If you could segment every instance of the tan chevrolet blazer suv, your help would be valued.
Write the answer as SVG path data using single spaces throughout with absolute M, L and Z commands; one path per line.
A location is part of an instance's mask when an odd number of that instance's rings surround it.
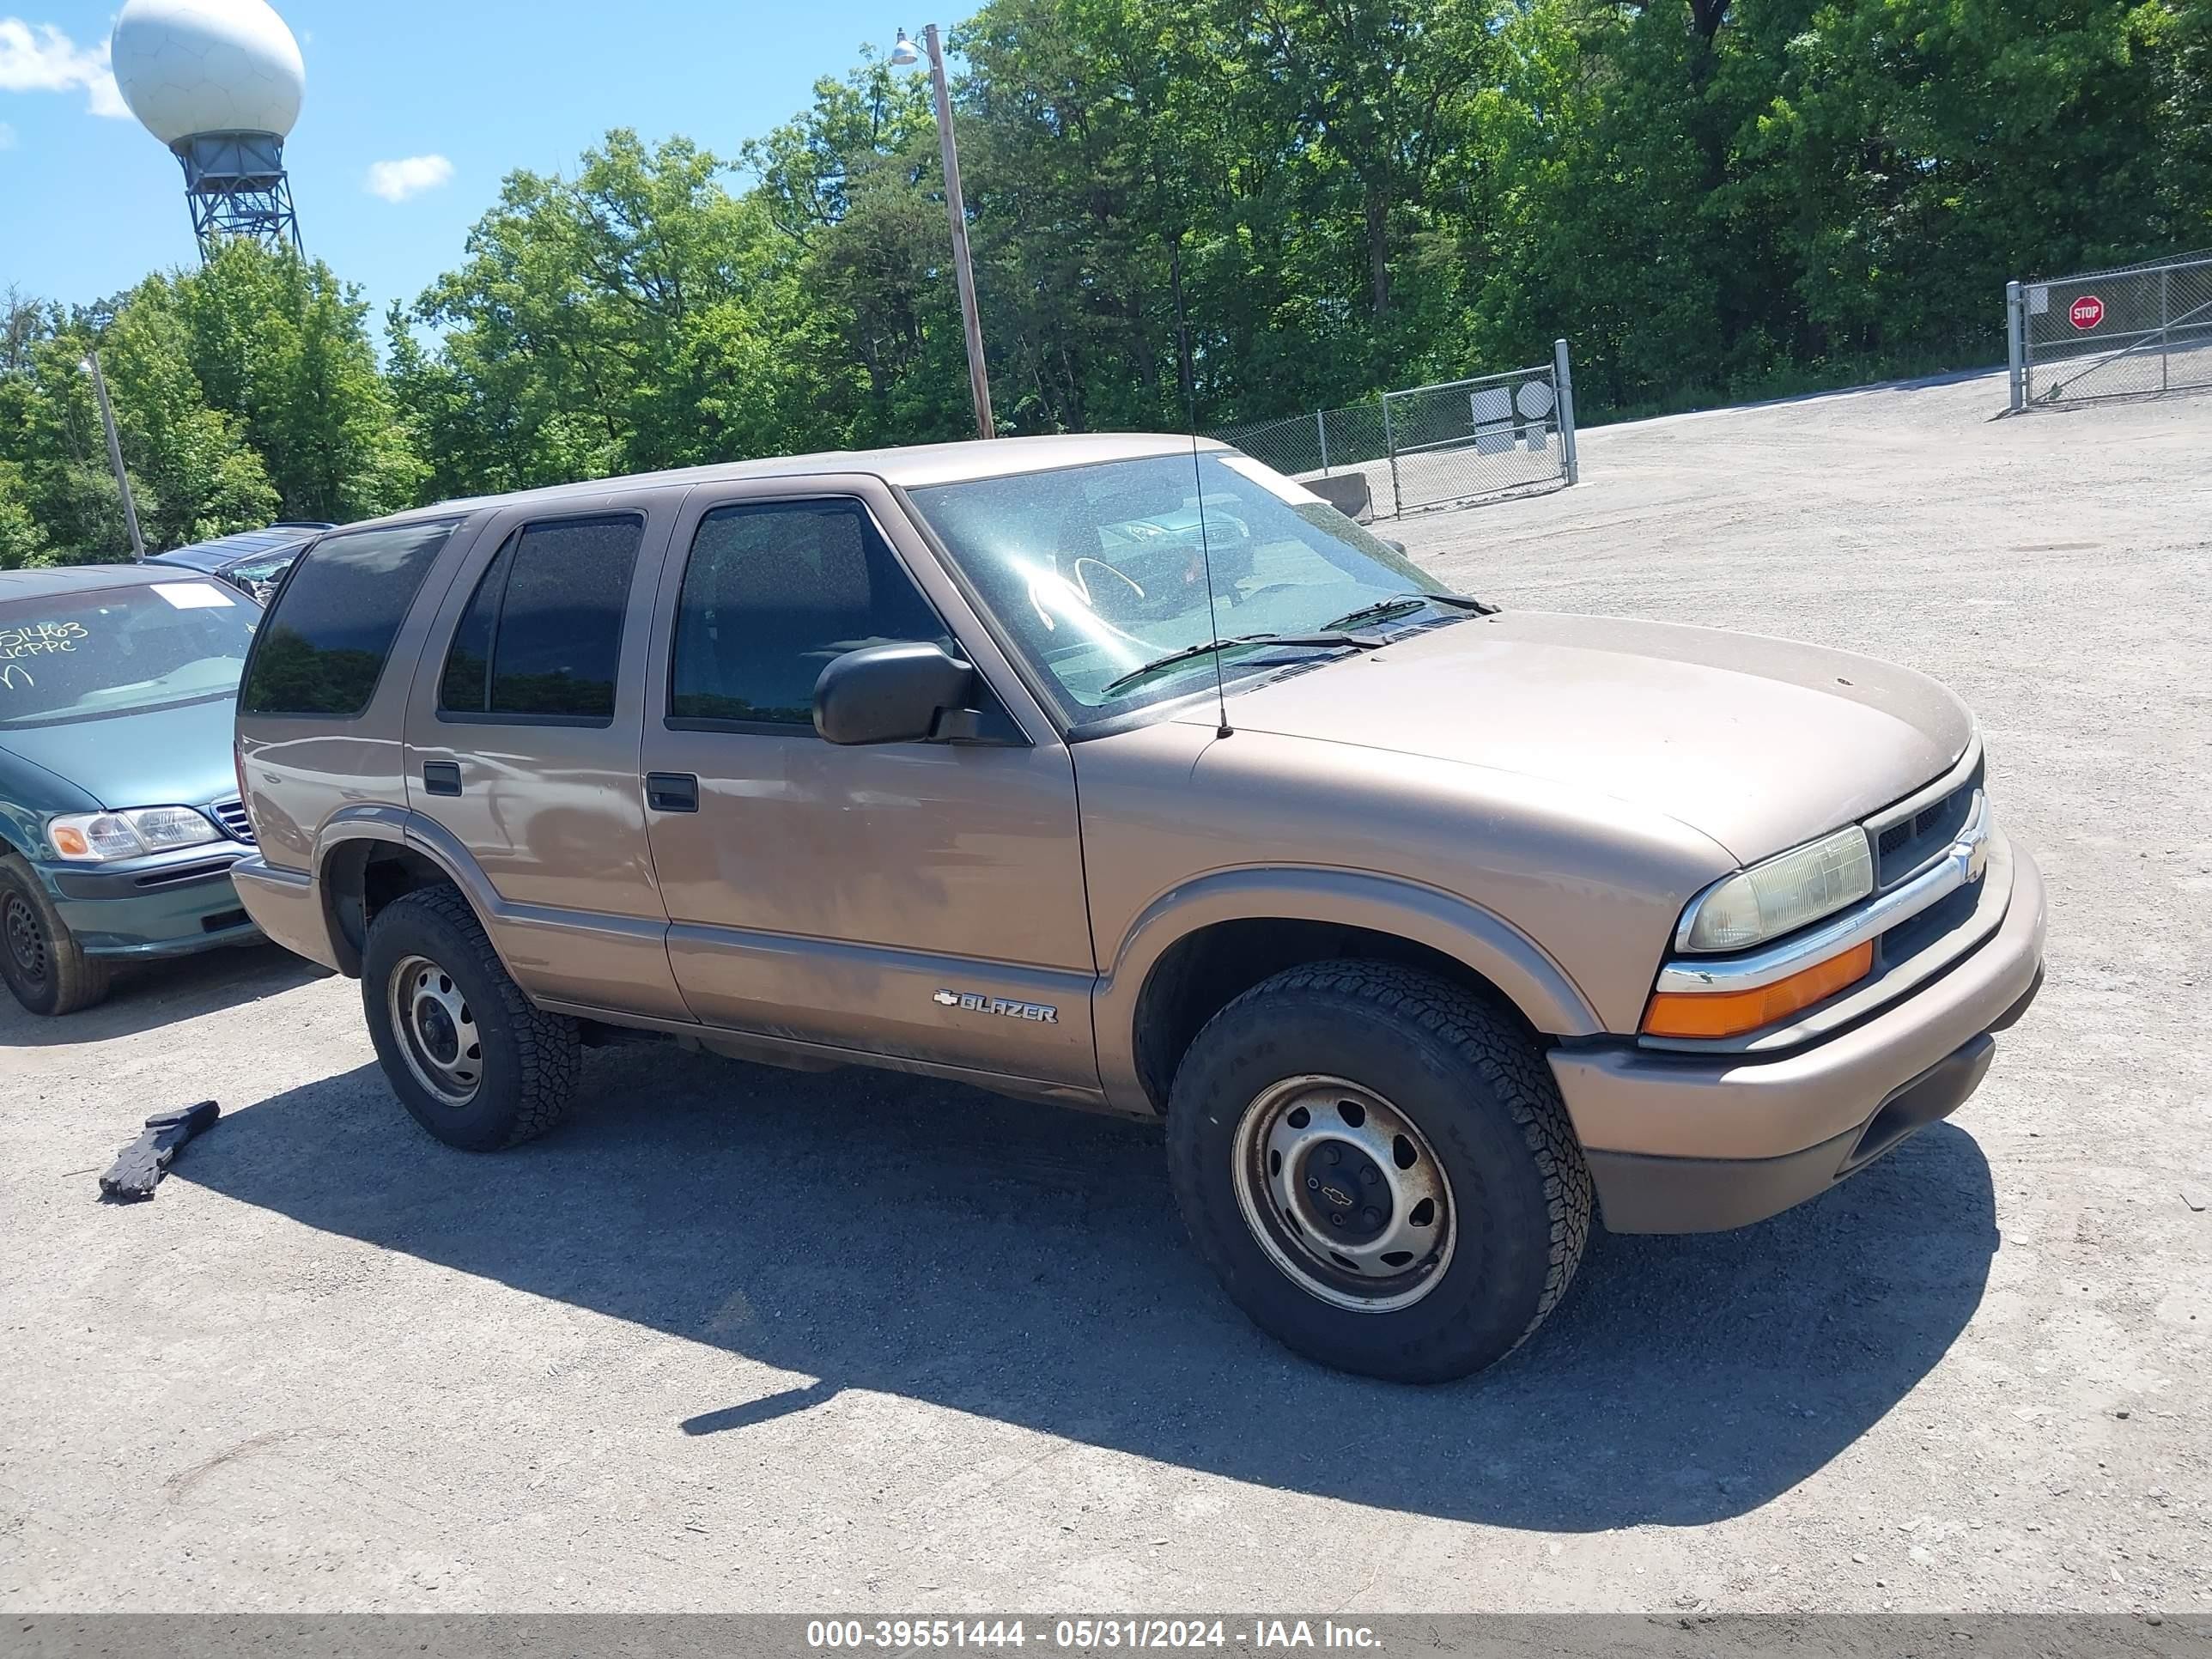
M 291 949 L 362 981 L 365 1017 L 392 1089 L 424 1129 L 455 1148 L 497 1150 L 553 1127 L 577 1088 L 583 1048 L 642 1033 L 790 1069 L 881 1066 L 1164 1123 L 1170 1183 L 1198 1251 L 1259 1326 L 1318 1362 L 1406 1381 L 1462 1376 L 1513 1350 L 1566 1294 L 1594 1220 L 1627 1233 L 1732 1229 L 1817 1195 L 1961 1104 L 2040 984 L 2045 903 L 2036 866 L 1993 823 L 1976 722 L 1946 689 L 1906 669 L 1823 648 L 1684 626 L 1509 610 L 1457 594 L 1304 489 L 1231 449 L 1186 438 L 1090 435 L 764 460 L 465 501 L 325 533 L 289 573 L 255 641 L 239 699 L 237 767 L 258 850 L 232 870 L 252 920 Z

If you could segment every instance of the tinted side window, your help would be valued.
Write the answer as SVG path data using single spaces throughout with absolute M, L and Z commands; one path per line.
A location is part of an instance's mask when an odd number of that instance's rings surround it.
M 489 708 L 490 663 L 493 636 L 514 542 L 512 538 L 500 550 L 486 571 L 455 629 L 441 675 L 439 708 L 443 712 L 484 714 Z
M 316 544 L 289 572 L 261 629 L 240 693 L 240 710 L 247 714 L 305 714 L 350 718 L 366 711 L 398 632 L 426 574 L 456 526 L 448 520 L 330 536 Z
M 811 727 L 813 687 L 829 660 L 862 646 L 899 641 L 945 641 L 946 630 L 858 501 L 827 501 L 732 506 L 708 514 L 696 532 L 683 582 L 676 624 L 669 709 L 672 720 L 745 722 Z
M 527 526 L 510 540 L 490 565 L 457 627 L 441 679 L 441 709 L 458 714 L 522 715 L 605 723 L 613 718 L 623 623 L 643 526 L 634 515 Z

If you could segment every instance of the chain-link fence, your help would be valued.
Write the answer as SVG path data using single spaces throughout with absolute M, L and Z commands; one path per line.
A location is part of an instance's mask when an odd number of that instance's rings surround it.
M 1413 508 L 1462 501 L 1553 482 L 1573 483 L 1577 477 L 1571 374 L 1565 342 L 1560 341 L 1552 363 L 1446 384 L 1390 392 L 1370 404 L 1224 428 L 1210 434 L 1279 471 L 1315 487 L 1357 517 L 1398 516 Z
M 2013 410 L 2212 386 L 2212 250 L 2175 259 L 2040 281 L 2008 283 L 2006 295 Z
M 1278 471 L 1293 477 L 1329 477 L 1358 471 L 1389 459 L 1389 445 L 1380 401 L 1220 429 L 1208 434 L 1231 444 Z

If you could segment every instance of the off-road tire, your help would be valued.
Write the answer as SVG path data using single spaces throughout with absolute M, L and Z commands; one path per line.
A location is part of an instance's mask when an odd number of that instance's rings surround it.
M 107 962 L 88 955 L 70 931 L 37 878 L 19 857 L 0 855 L 0 976 L 25 1011 L 46 1017 L 70 1014 L 104 1000 L 111 988 L 112 972 Z M 29 969 L 18 958 L 17 928 L 27 928 L 37 969 Z
M 1303 966 L 1275 975 L 1233 1000 L 1204 1027 L 1182 1060 L 1170 1092 L 1166 1134 L 1173 1191 L 1197 1249 L 1240 1308 L 1261 1328 L 1303 1356 L 1338 1369 L 1396 1381 L 1432 1382 L 1460 1378 L 1496 1362 L 1524 1341 L 1565 1297 L 1581 1260 L 1595 1212 L 1591 1176 L 1540 1049 L 1508 1016 L 1443 980 L 1414 969 L 1357 960 Z M 1455 1246 L 1431 1290 L 1411 1305 L 1387 1313 L 1338 1307 L 1311 1292 L 1264 1249 L 1239 1205 L 1235 1178 L 1237 1125 L 1249 1105 L 1284 1079 L 1310 1074 L 1342 1078 L 1374 1091 L 1418 1127 L 1448 1176 L 1453 1197 Z
M 538 1009 L 507 973 L 476 915 L 457 889 L 445 884 L 410 893 L 379 911 L 369 927 L 362 980 L 365 1016 L 383 1072 L 401 1103 L 424 1129 L 446 1145 L 473 1152 L 503 1150 L 544 1134 L 560 1122 L 572 1101 L 580 1073 L 581 1050 L 575 1021 Z M 428 957 L 453 978 L 472 1010 L 483 1050 L 483 1078 L 465 1107 L 452 1105 L 422 1086 L 411 1072 L 391 1013 L 391 978 L 402 963 L 414 957 Z

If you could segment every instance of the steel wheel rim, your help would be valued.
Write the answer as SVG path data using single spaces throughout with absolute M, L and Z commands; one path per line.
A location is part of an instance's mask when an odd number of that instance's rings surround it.
M 34 910 L 20 893 L 9 893 L 0 913 L 4 918 L 4 928 L 9 956 L 21 976 L 29 984 L 42 985 L 47 977 L 49 954 L 46 937 Z
M 1430 1293 L 1444 1275 L 1455 1249 L 1458 1222 L 1449 1178 L 1429 1141 L 1413 1120 L 1374 1091 L 1341 1078 L 1309 1074 L 1286 1079 L 1261 1091 L 1246 1108 L 1237 1124 L 1233 1151 L 1234 1183 L 1240 1209 L 1254 1237 L 1277 1267 L 1308 1293 L 1333 1306 L 1356 1312 L 1386 1313 L 1410 1307 Z
M 435 962 L 420 955 L 407 957 L 394 967 L 387 984 L 391 1019 L 404 1056 L 417 1083 L 441 1103 L 454 1109 L 465 1108 L 474 1099 L 483 1077 L 482 1036 L 468 1002 L 454 979 Z

